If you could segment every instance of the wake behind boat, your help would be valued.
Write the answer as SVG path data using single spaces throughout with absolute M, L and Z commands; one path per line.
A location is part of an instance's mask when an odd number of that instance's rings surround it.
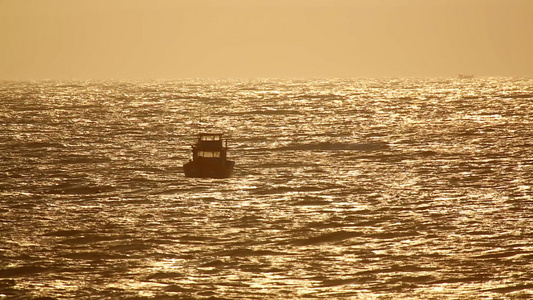
M 197 135 L 197 140 L 196 144 L 192 146 L 193 157 L 191 161 L 188 162 L 183 166 L 186 177 L 208 178 L 228 178 L 232 175 L 235 162 L 227 159 L 227 141 L 222 138 L 223 134 L 218 134 L 202 133 Z

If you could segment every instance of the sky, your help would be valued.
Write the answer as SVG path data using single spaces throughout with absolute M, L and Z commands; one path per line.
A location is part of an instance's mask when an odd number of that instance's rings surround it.
M 79 79 L 170 79 L 193 78 L 318 78 L 331 77 L 343 78 L 378 77 L 455 77 L 460 73 L 482 76 L 520 76 L 533 77 L 533 0 L 74 0 L 0 0 L 0 80 Z

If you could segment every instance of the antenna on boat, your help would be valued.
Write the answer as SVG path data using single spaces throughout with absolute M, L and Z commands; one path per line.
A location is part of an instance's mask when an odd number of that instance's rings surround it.
M 196 133 L 200 133 L 202 132 L 202 128 L 204 123 L 203 117 L 204 119 L 203 109 L 200 109 L 200 114 L 198 122 L 198 129 L 197 127 L 198 132 Z

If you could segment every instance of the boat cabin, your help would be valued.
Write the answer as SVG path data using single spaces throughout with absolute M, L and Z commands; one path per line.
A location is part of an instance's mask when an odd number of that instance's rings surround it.
M 184 172 L 187 177 L 199 177 L 204 178 L 208 177 L 215 178 L 224 178 L 231 177 L 235 163 L 235 162 L 227 159 L 227 140 L 223 140 L 223 134 L 202 133 L 197 135 L 197 141 L 192 147 L 193 159 L 184 165 Z
M 197 143 L 193 147 L 193 161 L 199 158 L 218 159 L 225 159 L 227 150 L 227 140 L 225 146 L 223 143 L 222 134 L 209 134 L 203 133 L 198 135 Z

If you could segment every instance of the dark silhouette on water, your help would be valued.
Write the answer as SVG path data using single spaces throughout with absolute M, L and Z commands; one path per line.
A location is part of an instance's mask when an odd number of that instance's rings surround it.
M 193 159 L 184 165 L 185 177 L 212 178 L 226 178 L 232 175 L 235 162 L 227 159 L 227 140 L 222 139 L 223 134 L 216 134 L 200 133 L 198 137 L 196 144 L 192 146 Z
M 474 77 L 474 75 L 470 74 L 465 74 L 461 73 L 458 75 L 459 79 L 473 79 Z

